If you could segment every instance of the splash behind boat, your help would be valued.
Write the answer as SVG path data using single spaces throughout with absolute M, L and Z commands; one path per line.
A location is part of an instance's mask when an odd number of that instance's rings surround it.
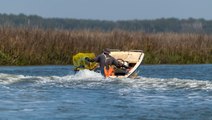
M 110 55 L 116 59 L 123 64 L 125 64 L 129 69 L 120 68 L 116 69 L 113 76 L 108 76 L 111 78 L 133 78 L 137 77 L 138 71 L 139 73 L 138 68 L 141 64 L 144 57 L 144 54 L 142 50 L 133 50 L 127 51 L 113 50 L 111 48 L 110 52 Z M 95 57 L 94 53 L 77 53 L 73 58 L 73 62 L 76 71 L 80 70 L 87 69 L 95 71 L 98 69 L 98 64 L 96 63 L 91 63 L 86 61 L 85 59 L 86 57 L 90 58 L 94 58 Z M 126 71 L 124 72 L 119 72 L 121 71 Z

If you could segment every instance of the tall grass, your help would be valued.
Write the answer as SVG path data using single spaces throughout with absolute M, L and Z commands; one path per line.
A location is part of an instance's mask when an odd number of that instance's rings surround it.
M 71 31 L 63 30 L 47 30 L 32 28 L 24 28 L 0 27 L 0 65 L 33 65 L 56 64 L 71 64 L 72 56 L 79 52 L 93 52 L 97 54 L 101 53 L 102 49 L 107 48 L 114 48 L 123 50 L 140 49 L 144 51 L 146 55 L 144 59 L 145 64 L 175 64 L 198 63 L 212 63 L 212 35 L 200 34 L 195 34 L 165 33 L 154 33 L 132 32 L 128 32 L 120 30 L 115 30 L 108 32 L 104 32 L 96 30 L 75 30 Z

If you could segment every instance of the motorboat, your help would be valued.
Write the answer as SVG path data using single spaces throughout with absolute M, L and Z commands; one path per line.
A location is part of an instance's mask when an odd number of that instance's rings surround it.
M 144 57 L 144 52 L 141 50 L 135 50 L 123 51 L 115 49 L 110 49 L 110 53 L 109 55 L 113 57 L 121 63 L 125 65 L 126 66 L 128 66 L 126 70 L 126 68 L 115 68 L 114 74 L 111 76 L 108 77 L 112 78 L 136 78 L 138 74 L 139 70 L 138 69 L 142 62 Z M 86 57 L 91 58 L 95 58 L 95 54 L 93 53 L 79 53 L 73 56 L 73 63 L 75 67 L 74 70 L 77 71 L 85 69 L 87 69 L 98 72 L 98 67 L 99 69 L 98 63 L 92 62 L 94 63 L 89 62 L 85 60 Z

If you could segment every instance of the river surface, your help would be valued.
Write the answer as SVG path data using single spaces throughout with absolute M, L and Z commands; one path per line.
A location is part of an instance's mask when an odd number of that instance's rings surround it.
M 5 66 L 0 68 L 0 120 L 212 120 L 212 64 L 205 64 L 203 65 L 142 65 L 139 69 L 140 71 L 138 79 L 105 79 L 100 74 L 89 71 L 82 71 L 76 74 L 72 70 L 72 66 L 43 66 L 9 67 Z

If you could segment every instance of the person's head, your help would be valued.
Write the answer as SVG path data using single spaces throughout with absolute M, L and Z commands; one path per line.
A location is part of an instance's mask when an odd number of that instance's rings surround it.
M 107 48 L 103 50 L 103 53 L 109 55 L 110 54 L 110 50 Z

